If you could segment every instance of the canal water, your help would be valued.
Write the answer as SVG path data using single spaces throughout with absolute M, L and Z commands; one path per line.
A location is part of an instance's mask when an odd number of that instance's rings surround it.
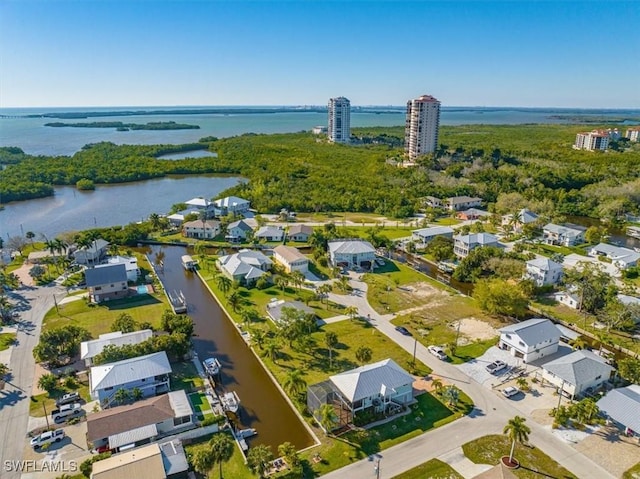
M 159 276 L 168 291 L 182 291 L 188 303 L 188 314 L 195 323 L 193 345 L 201 361 L 214 355 L 222 364 L 222 386 L 227 391 L 236 391 L 241 401 L 241 427 L 246 428 L 251 427 L 257 429 L 257 436 L 248 440 L 250 445 L 263 444 L 270 446 L 273 453 L 277 455 L 277 446 L 288 441 L 300 449 L 310 446 L 314 442 L 308 431 L 239 334 L 234 326 L 203 283 L 195 274 L 185 271 L 181 264 L 181 257 L 185 252 L 185 248 L 177 246 L 153 246 L 148 251 L 152 262 L 156 253 L 162 250 L 165 256 L 163 260 L 164 270 Z

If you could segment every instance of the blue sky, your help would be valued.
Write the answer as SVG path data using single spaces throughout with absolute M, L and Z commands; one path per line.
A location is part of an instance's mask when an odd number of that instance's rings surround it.
M 349 1 L 235 1 L 0 0 L 0 107 L 49 106 L 256 105 L 326 104 L 328 97 L 344 95 L 356 105 L 399 105 L 422 94 L 431 94 L 450 106 L 541 106 L 613 108 L 640 108 L 640 3 L 611 1 L 469 1 Z

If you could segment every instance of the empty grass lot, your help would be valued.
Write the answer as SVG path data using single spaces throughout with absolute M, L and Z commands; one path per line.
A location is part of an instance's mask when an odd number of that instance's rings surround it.
M 464 479 L 463 476 L 458 473 L 449 465 L 437 459 L 433 459 L 426 462 L 399 475 L 393 477 L 392 479 Z

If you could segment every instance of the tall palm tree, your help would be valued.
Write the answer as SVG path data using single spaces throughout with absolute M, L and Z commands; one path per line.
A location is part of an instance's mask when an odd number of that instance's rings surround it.
M 344 311 L 345 315 L 349 316 L 349 319 L 352 320 L 358 317 L 359 313 L 358 308 L 355 306 L 348 306 Z
M 275 363 L 277 363 L 277 360 L 279 357 L 280 346 L 277 341 L 273 340 L 268 341 L 264 346 L 264 350 L 266 355 L 269 359 Z
M 224 433 L 219 433 L 214 435 L 212 439 L 209 442 L 209 446 L 211 447 L 212 459 L 213 464 L 219 464 L 219 477 L 222 479 L 222 463 L 230 460 L 234 451 L 234 442 L 228 434 Z
M 232 285 L 232 281 L 227 277 L 222 274 L 218 274 L 216 277 L 216 284 L 223 294 L 226 294 L 230 289 Z
M 153 230 L 155 230 L 159 229 L 160 225 L 160 215 L 156 213 L 152 213 L 149 217 L 149 220 L 151 223 Z
M 282 443 L 278 447 L 278 454 L 283 458 L 290 468 L 296 468 L 300 463 L 300 459 L 297 452 L 296 448 L 293 444 L 289 442 Z
M 325 335 L 324 340 L 326 346 L 329 351 L 330 365 L 330 370 L 332 367 L 332 355 L 333 349 L 337 346 L 338 342 L 338 338 L 336 333 L 332 331 L 328 331 Z
M 259 329 L 255 328 L 257 329 L 252 329 L 251 334 L 251 338 L 254 343 L 258 346 L 261 351 L 262 351 L 265 338 L 265 334 L 263 330 Z
M 454 407 L 458 404 L 460 390 L 454 385 L 450 385 L 445 388 L 443 392 L 443 396 L 447 401 L 448 405 Z
M 444 385 L 441 379 L 436 378 L 432 380 L 432 387 L 436 394 L 440 394 L 444 386 Z
M 528 440 L 528 436 L 531 432 L 530 428 L 525 423 L 526 419 L 517 415 L 514 418 L 510 419 L 502 432 L 507 435 L 510 440 L 513 440 L 509 457 L 509 462 L 513 463 L 513 456 L 516 442 L 524 443 Z
M 333 430 L 338 423 L 338 417 L 333 406 L 330 404 L 323 404 L 318 411 L 320 424 L 325 431 L 327 435 Z
M 584 338 L 585 337 L 579 336 L 574 339 L 572 339 L 569 343 L 573 350 L 580 350 L 585 349 L 586 345 L 586 342 Z
M 241 298 L 238 292 L 234 290 L 228 297 L 227 299 L 227 303 L 231 306 L 234 312 L 236 312 L 241 302 Z
M 306 381 L 302 378 L 302 371 L 298 369 L 289 370 L 283 381 L 283 387 L 286 392 L 291 396 L 299 396 L 305 389 L 307 385 Z
M 30 240 L 32 247 L 33 245 L 33 240 L 35 237 L 35 233 L 31 231 L 27 231 L 25 235 L 25 237 L 29 240 Z
M 291 278 L 294 285 L 296 287 L 300 290 L 301 288 L 304 283 L 305 277 L 303 273 L 299 271 L 293 271 L 291 274 Z
M 250 449 L 247 455 L 247 464 L 249 468 L 254 474 L 258 474 L 260 478 L 264 478 L 271 467 L 271 462 L 273 459 L 273 454 L 268 446 L 261 444 Z
M 119 247 L 117 243 L 111 243 L 109 246 L 109 254 L 112 256 L 117 256 L 119 253 Z
M 213 465 L 213 453 L 211 449 L 207 447 L 199 447 L 193 451 L 191 458 L 191 463 L 195 471 L 202 475 L 206 477 L 209 471 Z

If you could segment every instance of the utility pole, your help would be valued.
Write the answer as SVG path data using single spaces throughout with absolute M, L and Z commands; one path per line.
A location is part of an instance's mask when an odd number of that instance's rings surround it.
M 374 470 L 376 477 L 376 479 L 380 479 L 380 459 L 379 456 L 376 460 L 376 465 L 374 466 Z
M 556 414 L 556 419 L 557 419 L 559 414 L 559 410 L 563 393 L 563 390 L 565 382 L 563 379 L 561 386 L 560 385 L 558 404 L 557 403 Z
M 43 397 L 43 401 L 42 404 L 45 416 L 47 426 L 47 430 L 51 429 L 50 428 L 49 422 L 48 419 L 48 414 L 45 405 L 45 401 Z
M 414 342 L 413 357 L 413 364 L 414 370 L 416 367 L 416 354 L 417 342 L 417 338 L 414 338 Z

